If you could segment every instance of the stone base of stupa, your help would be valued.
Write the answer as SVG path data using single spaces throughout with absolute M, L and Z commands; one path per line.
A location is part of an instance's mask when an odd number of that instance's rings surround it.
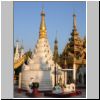
M 48 70 L 40 71 L 42 70 L 37 70 L 33 71 L 33 70 L 28 71 L 30 70 L 26 71 L 28 70 L 22 72 L 22 81 L 21 79 L 22 83 L 22 89 L 27 90 L 31 91 L 30 90 L 30 89 L 29 85 L 31 81 L 32 78 L 33 82 L 39 82 L 39 89 L 37 90 L 42 91 L 48 91 L 52 90 L 52 84 L 50 75 L 50 71 Z

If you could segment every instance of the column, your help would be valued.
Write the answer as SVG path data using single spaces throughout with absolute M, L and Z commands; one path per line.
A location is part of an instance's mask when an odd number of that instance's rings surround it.
M 58 65 L 57 67 L 57 71 L 56 75 L 57 73 L 56 77 L 57 76 L 56 82 L 58 85 L 58 74 L 59 76 Z
M 64 71 L 64 83 L 66 86 L 67 82 L 67 73 L 68 72 Z
M 55 81 L 55 87 L 56 85 L 56 65 L 55 63 L 54 75 L 55 79 L 54 77 Z
M 19 83 L 18 88 L 21 89 L 21 71 L 19 74 Z
M 66 74 L 66 85 L 67 83 L 67 70 L 65 76 Z
M 64 72 L 64 86 L 66 81 L 65 78 L 65 70 Z
M 74 62 L 73 67 L 73 78 L 76 83 L 76 64 Z

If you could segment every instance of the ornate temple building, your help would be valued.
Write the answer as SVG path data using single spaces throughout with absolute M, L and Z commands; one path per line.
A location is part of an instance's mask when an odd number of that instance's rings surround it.
M 23 64 L 25 60 L 24 57 L 25 52 L 24 54 L 24 48 L 22 44 L 21 45 L 17 39 L 16 44 L 16 46 L 14 48 L 14 81 L 18 80 L 18 76 L 21 71 L 21 67 Z
M 79 37 L 79 33 L 77 32 L 76 21 L 76 16 L 77 15 L 73 14 L 73 29 L 71 35 L 71 39 L 70 37 L 69 42 L 65 47 L 61 55 L 59 57 L 58 50 L 58 43 L 57 38 L 55 39 L 54 44 L 54 54 L 52 54 L 49 43 L 47 35 L 47 32 L 45 20 L 45 13 L 43 9 L 42 8 L 41 16 L 41 20 L 39 32 L 39 37 L 36 44 L 31 56 L 29 57 L 28 55 L 28 59 L 26 64 L 25 62 L 24 64 L 26 57 L 25 53 L 22 57 L 22 59 L 19 59 L 19 63 L 16 63 L 14 68 L 16 68 L 19 66 L 17 65 L 23 64 L 23 66 L 21 68 L 21 72 L 19 75 L 19 88 L 30 91 L 30 87 L 29 86 L 30 82 L 38 82 L 39 84 L 39 90 L 41 91 L 45 91 L 52 90 L 54 86 L 55 86 L 59 83 L 62 85 L 66 85 L 66 83 L 69 87 L 71 85 L 69 84 L 76 83 L 81 86 L 84 86 L 86 83 L 86 45 L 86 41 L 85 37 L 83 40 Z M 18 51 L 18 47 L 17 45 L 16 49 L 14 61 L 15 61 L 18 59 L 19 55 Z
M 67 68 L 69 69 L 75 67 L 76 71 L 75 73 L 72 73 L 72 71 L 68 71 L 69 75 L 68 73 L 68 81 L 69 83 L 76 80 L 77 85 L 80 86 L 85 86 L 86 84 L 86 38 L 82 39 L 80 37 L 78 32 L 77 31 L 76 20 L 76 16 L 77 15 L 73 14 L 73 29 L 71 34 L 71 38 L 69 40 L 69 44 L 68 42 L 64 49 L 62 53 L 59 58 L 60 60 L 60 65 L 63 69 Z M 76 74 L 76 78 L 75 76 L 73 81 L 73 74 Z M 65 62 L 66 60 L 66 64 Z

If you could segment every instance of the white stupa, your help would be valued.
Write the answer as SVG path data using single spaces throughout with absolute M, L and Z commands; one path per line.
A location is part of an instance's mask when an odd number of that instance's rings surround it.
M 14 57 L 14 62 L 16 63 L 21 57 L 22 59 L 22 57 L 24 54 L 24 49 L 22 44 L 20 47 L 19 42 L 17 39 L 16 44 L 16 45 Z
M 16 47 L 14 57 L 14 62 L 16 62 L 19 58 L 19 41 L 17 39 L 16 43 Z
M 45 14 L 42 8 L 41 17 L 41 21 L 39 34 L 39 38 L 36 45 L 34 51 L 33 49 L 32 57 L 28 59 L 28 63 L 27 65 L 25 64 L 23 65 L 21 77 L 21 87 L 26 90 L 29 89 L 29 84 L 31 80 L 31 79 L 35 82 L 39 82 L 39 90 L 43 91 L 44 90 L 52 90 L 52 86 L 53 87 L 55 83 L 54 82 L 55 78 L 54 80 L 54 71 L 55 65 L 53 59 L 52 61 L 53 56 L 51 51 L 50 48 L 49 41 L 48 43 L 47 33 L 45 21 Z M 60 69 L 59 65 L 56 64 L 56 66 L 59 70 Z M 62 77 L 60 76 L 62 75 L 58 76 L 56 77 Z

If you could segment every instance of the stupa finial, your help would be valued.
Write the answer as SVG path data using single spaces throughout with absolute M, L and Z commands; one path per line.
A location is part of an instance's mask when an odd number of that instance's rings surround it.
M 41 17 L 41 21 L 39 34 L 39 38 L 46 38 L 47 37 L 46 33 L 46 29 L 45 18 L 44 5 L 42 7 Z

